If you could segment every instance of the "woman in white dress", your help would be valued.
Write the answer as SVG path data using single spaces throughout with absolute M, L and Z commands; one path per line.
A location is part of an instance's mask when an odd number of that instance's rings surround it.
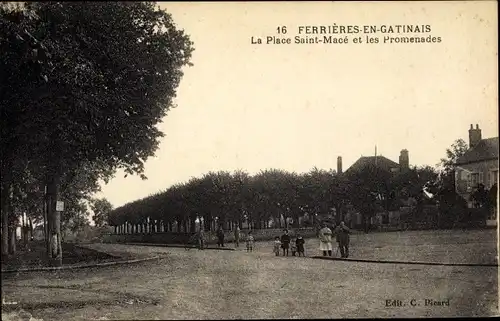
M 323 227 L 319 232 L 320 250 L 323 254 L 323 256 L 332 256 L 332 237 L 333 233 L 331 229 L 329 228 L 328 227 L 326 223 L 323 223 Z

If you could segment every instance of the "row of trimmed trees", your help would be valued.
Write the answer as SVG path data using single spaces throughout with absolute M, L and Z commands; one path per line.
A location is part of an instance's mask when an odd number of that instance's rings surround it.
M 109 180 L 118 168 L 129 174 L 143 174 L 145 161 L 154 154 L 163 135 L 156 126 L 165 116 L 172 105 L 182 74 L 182 68 L 190 63 L 192 43 L 182 30 L 178 30 L 169 14 L 157 8 L 155 2 L 26 2 L 17 4 L 2 2 L 0 6 L 0 93 L 2 256 L 15 251 L 15 222 L 22 212 L 32 218 L 45 216 L 51 244 L 47 243 L 47 256 L 51 264 L 62 265 L 61 230 L 61 215 L 66 218 L 71 216 L 71 211 L 81 212 L 84 207 L 82 199 L 98 190 L 100 180 Z M 65 207 L 62 213 L 57 208 L 57 201 L 65 201 Z
M 424 188 L 433 184 L 437 177 L 435 170 L 429 167 L 412 168 L 400 173 L 391 173 L 374 166 L 368 166 L 359 171 L 348 172 L 340 175 L 333 170 L 329 171 L 314 169 L 304 174 L 297 174 L 275 169 L 263 171 L 253 176 L 241 171 L 231 173 L 222 171 L 209 173 L 200 178 L 193 178 L 184 184 L 175 185 L 162 192 L 127 204 L 117 208 L 110 213 L 109 224 L 115 226 L 118 233 L 126 233 L 146 231 L 175 231 L 195 232 L 195 221 L 203 222 L 205 230 L 212 230 L 222 224 L 226 228 L 244 223 L 256 229 L 269 227 L 269 222 L 275 222 L 275 226 L 281 227 L 282 222 L 292 222 L 292 227 L 297 227 L 302 218 L 307 214 L 309 224 L 313 224 L 316 213 L 321 215 L 337 213 L 337 220 L 343 219 L 349 204 L 361 213 L 364 222 L 368 222 L 375 213 L 381 210 L 395 210 L 411 197 L 419 206 L 430 200 L 424 195 Z

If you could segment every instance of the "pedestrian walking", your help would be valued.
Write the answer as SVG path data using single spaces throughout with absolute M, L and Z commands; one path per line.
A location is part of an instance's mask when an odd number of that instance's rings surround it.
M 336 236 L 339 248 L 341 254 L 341 258 L 348 258 L 349 256 L 350 231 L 343 221 L 342 221 L 338 227 L 337 226 Z
M 328 227 L 326 223 L 323 223 L 323 228 L 319 231 L 320 251 L 321 253 L 322 251 L 323 256 L 332 256 L 332 237 L 333 233 L 331 229 L 329 228 Z
M 288 256 L 289 254 L 289 247 L 291 239 L 287 229 L 286 230 L 285 228 L 284 233 L 281 237 L 281 246 L 283 250 L 283 256 Z
M 296 256 L 297 253 L 296 240 L 294 237 L 291 241 L 290 248 L 290 249 L 292 256 Z
M 251 252 L 253 251 L 254 243 L 254 236 L 252 235 L 252 231 L 249 231 L 247 236 L 246 241 L 247 252 Z
M 200 229 L 198 233 L 198 245 L 200 250 L 203 250 L 205 246 L 205 233 L 203 227 L 200 227 Z
M 237 226 L 234 231 L 235 245 L 237 249 L 239 247 L 240 237 L 240 230 L 239 226 Z
M 295 240 L 296 245 L 297 253 L 299 257 L 301 256 L 305 256 L 305 241 L 302 236 L 298 234 L 297 237 L 296 242 Z
M 218 244 L 217 242 L 218 247 L 224 247 L 224 236 L 225 238 L 223 227 L 221 224 L 219 228 L 217 231 Z
M 279 235 L 278 237 L 277 235 L 274 242 L 274 246 L 273 251 L 277 257 L 278 255 L 279 257 L 281 247 L 281 243 Z

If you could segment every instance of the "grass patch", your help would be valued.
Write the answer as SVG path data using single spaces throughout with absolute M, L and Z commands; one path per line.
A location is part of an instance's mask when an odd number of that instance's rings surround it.
M 31 241 L 26 248 L 19 245 L 15 255 L 2 256 L 1 263 L 1 269 L 31 268 L 47 266 L 47 257 L 45 245 L 44 241 Z M 63 243 L 62 246 L 63 265 L 69 265 L 87 263 L 94 263 L 109 262 L 115 260 L 120 257 L 111 255 L 91 249 L 80 247 L 73 243 Z

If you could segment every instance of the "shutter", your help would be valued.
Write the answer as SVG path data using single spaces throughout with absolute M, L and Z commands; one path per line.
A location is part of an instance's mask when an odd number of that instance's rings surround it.
M 483 181 L 483 172 L 481 172 L 480 171 L 479 176 L 478 184 L 484 184 Z
M 471 188 L 471 180 L 472 178 L 470 173 L 468 173 L 467 176 L 467 190 L 470 190 Z

